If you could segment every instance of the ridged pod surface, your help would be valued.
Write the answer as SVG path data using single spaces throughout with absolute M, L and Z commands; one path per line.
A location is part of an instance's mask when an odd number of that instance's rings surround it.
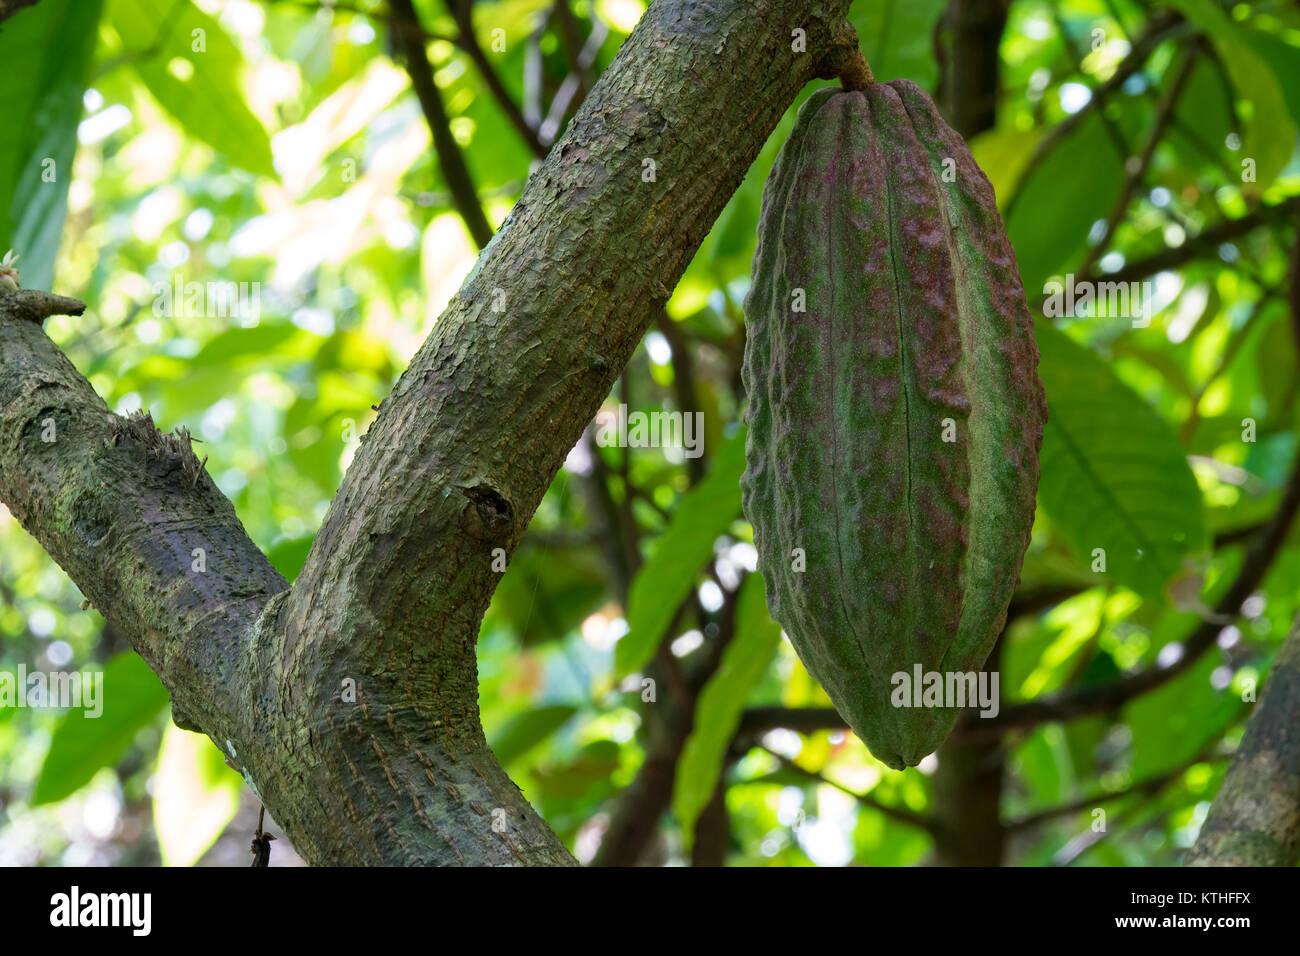
M 744 511 L 752 525 L 771 612 L 844 718 L 877 758 L 896 769 L 916 764 L 945 740 L 960 711 L 952 707 L 894 706 L 896 674 L 972 672 L 983 666 L 1004 623 L 1033 522 L 1045 404 L 1024 290 L 990 185 L 959 135 L 944 123 L 927 94 L 910 81 L 898 80 L 857 91 L 820 89 L 805 103 L 765 185 L 751 288 L 746 304 L 747 468 L 742 481 Z

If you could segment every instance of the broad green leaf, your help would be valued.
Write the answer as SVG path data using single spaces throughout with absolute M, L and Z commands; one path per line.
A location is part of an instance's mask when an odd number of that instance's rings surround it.
M 1123 167 L 1116 148 L 1097 116 L 1089 116 L 1064 141 L 1056 145 L 1040 164 L 1026 174 L 1007 204 L 1006 227 L 1014 247 L 1024 286 L 1032 302 L 1047 280 L 1070 263 L 1083 246 L 1094 223 L 1110 214 L 1123 182 Z
M 495 755 L 503 767 L 523 756 L 561 727 L 577 712 L 578 708 L 570 705 L 550 705 L 532 709 L 516 715 L 506 722 L 502 727 L 489 737 L 489 742 Z
M 267 557 L 278 572 L 286 578 L 289 582 L 293 582 L 302 570 L 314 539 L 314 535 L 307 537 L 291 538 L 283 540 L 272 546 L 267 552 Z
M 553 551 L 530 544 L 514 556 L 493 597 L 493 604 L 525 647 L 565 637 L 577 629 L 585 618 L 598 608 L 605 596 L 606 586 L 597 557 L 592 552 L 569 549 Z
M 11 247 L 20 257 L 19 266 L 24 287 L 47 290 L 53 287 L 53 272 L 65 218 L 83 96 L 102 6 L 100 0 L 46 0 L 6 21 L 0 31 L 0 92 L 5 130 L 0 139 L 0 257 Z
M 1229 690 L 1216 690 L 1211 682 L 1211 673 L 1222 664 L 1218 652 L 1205 655 L 1186 671 L 1157 688 L 1139 697 L 1124 708 L 1123 715 L 1133 731 L 1133 772 L 1136 777 L 1147 778 L 1178 767 L 1197 755 L 1213 739 L 1219 736 L 1243 709 L 1243 702 Z
M 719 667 L 702 689 L 696 708 L 694 727 L 685 744 L 675 777 L 673 805 L 687 843 L 692 839 L 695 821 L 714 793 L 728 745 L 740 723 L 741 715 L 749 692 L 762 678 L 780 642 L 781 629 L 770 617 L 766 606 L 763 577 L 757 573 L 748 575 L 737 598 L 735 635 L 724 651 Z
M 1230 92 L 1217 62 L 1209 58 L 1201 58 L 1193 66 L 1173 114 L 1175 122 L 1168 128 L 1167 141 L 1182 162 L 1162 171 L 1162 177 L 1175 177 L 1194 184 L 1205 166 L 1227 159 L 1226 138 L 1236 125 Z M 1175 72 L 1167 72 L 1161 85 L 1166 93 L 1175 80 Z
M 243 778 L 227 766 L 221 753 L 205 735 L 184 731 L 170 724 L 165 732 L 156 770 L 153 800 L 153 819 L 164 866 L 192 866 L 210 848 L 236 813 L 243 786 Z
M 970 143 L 971 152 L 993 187 L 999 208 L 1003 208 L 1014 193 L 1026 171 L 1026 167 L 1041 139 L 1041 133 L 1038 129 L 1024 130 L 1008 128 L 991 130 L 974 137 Z
M 1244 144 L 1236 160 L 1252 159 L 1256 163 L 1254 188 L 1263 191 L 1286 165 L 1294 148 L 1297 128 L 1288 111 L 1285 98 L 1277 76 L 1267 60 L 1257 52 L 1247 33 L 1211 0 L 1171 0 L 1171 5 L 1180 10 L 1206 34 L 1225 66 L 1237 96 L 1251 104 L 1251 112 L 1245 128 Z
M 260 324 L 249 328 L 238 327 L 228 329 L 213 336 L 187 364 L 193 369 L 217 366 L 227 370 L 238 361 L 247 360 L 264 363 L 270 355 L 290 340 L 305 334 L 289 323 Z
M 1254 30 L 1244 30 L 1244 35 L 1255 52 L 1268 64 L 1280 86 L 1287 107 L 1293 120 L 1300 123 L 1300 48 L 1275 35 Z
M 678 608 L 688 595 L 698 572 L 713 552 L 713 543 L 740 513 L 740 478 L 745 466 L 745 433 L 742 428 L 717 451 L 709 475 L 681 499 L 675 510 L 671 523 L 658 541 L 653 555 L 641 569 L 632 585 L 628 611 L 629 632 L 616 644 L 616 674 L 620 678 L 642 667 L 653 655 Z
M 239 80 L 245 63 L 236 45 L 214 19 L 194 6 L 191 0 L 109 0 L 108 16 L 122 43 L 123 51 L 155 99 L 191 135 L 215 149 L 234 165 L 262 175 L 275 177 L 268 133 L 246 104 Z
M 598 799 L 610 786 L 610 777 L 620 765 L 620 749 L 618 744 L 611 740 L 596 740 L 586 745 L 573 760 L 566 764 L 541 767 L 534 773 L 538 788 L 545 797 L 552 799 L 573 799 L 595 793 Z
M 924 88 L 933 90 L 938 80 L 938 68 L 934 54 L 934 25 L 947 7 L 947 0 L 860 0 L 853 7 L 850 18 L 857 31 L 861 47 L 876 77 L 882 81 L 906 77 Z
M 1028 735 L 1012 754 L 1011 763 L 1024 787 L 1029 807 L 1043 808 L 1061 804 L 1071 782 L 1068 761 L 1068 750 L 1061 727 L 1052 725 L 1038 727 Z
M 112 766 L 124 755 L 138 732 L 153 721 L 169 701 L 169 695 L 157 677 L 136 653 L 127 650 L 109 660 L 98 683 L 97 706 L 103 709 L 98 717 L 90 717 L 87 708 L 71 709 L 56 727 L 30 802 L 36 805 L 62 800 L 88 783 L 101 768 Z
M 1165 585 L 1183 569 L 1183 559 L 1203 550 L 1206 534 L 1200 491 L 1184 454 L 1167 423 L 1118 378 L 1097 355 L 1043 322 L 1034 328 L 1041 355 L 1039 371 L 1046 388 L 1049 416 L 1044 432 L 1039 497 L 1047 513 L 1073 545 L 1086 565 L 1093 565 L 1095 549 L 1104 549 L 1106 570 L 1110 578 L 1151 600 L 1163 602 Z

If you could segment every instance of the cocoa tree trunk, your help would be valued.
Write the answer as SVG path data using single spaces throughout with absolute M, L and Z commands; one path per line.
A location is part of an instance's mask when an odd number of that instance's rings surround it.
M 1300 622 L 1298 618 L 1270 670 L 1262 696 L 1248 722 L 1243 741 L 1233 757 L 1197 841 L 1183 862 L 1189 866 L 1294 866 L 1300 863 Z
M 541 167 L 377 415 L 323 523 L 301 574 L 291 589 L 248 538 L 228 501 L 203 472 L 184 439 L 161 435 L 147 419 L 116 417 L 39 326 L 40 314 L 76 309 L 34 293 L 0 294 L 0 497 L 110 622 L 125 634 L 171 692 L 178 724 L 204 732 L 226 753 L 305 859 L 315 864 L 572 864 L 572 857 L 505 774 L 486 744 L 478 716 L 475 648 L 479 624 L 500 575 L 491 571 L 496 548 L 511 553 L 551 481 L 783 112 L 807 81 L 834 74 L 857 41 L 843 19 L 850 0 L 655 0 Z

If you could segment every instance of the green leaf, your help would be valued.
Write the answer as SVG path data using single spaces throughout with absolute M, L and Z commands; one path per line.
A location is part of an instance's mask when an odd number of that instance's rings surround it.
M 1200 492 L 1185 455 L 1167 423 L 1118 378 L 1100 358 L 1048 324 L 1038 323 L 1034 329 L 1041 356 L 1039 371 L 1046 388 L 1049 418 L 1044 430 L 1039 495 L 1043 508 L 1090 566 L 1094 549 L 1104 549 L 1109 577 L 1149 599 L 1164 602 L 1164 586 L 1182 570 L 1183 558 L 1202 551 L 1207 537 Z
M 1256 51 L 1245 31 L 1211 0 L 1171 0 L 1171 5 L 1180 10 L 1206 34 L 1225 66 L 1237 96 L 1251 104 L 1251 114 L 1245 127 L 1244 143 L 1238 159 L 1252 159 L 1256 162 L 1254 188 L 1263 191 L 1287 165 L 1294 146 L 1297 129 L 1288 112 L 1285 98 L 1277 77 L 1268 61 Z
M 1226 138 L 1236 125 L 1230 91 L 1217 61 L 1201 57 L 1193 66 L 1174 111 L 1175 122 L 1170 126 L 1167 141 L 1182 162 L 1161 171 L 1164 176 L 1194 184 L 1208 162 L 1212 163 L 1226 156 Z M 1162 83 L 1162 90 L 1167 93 L 1176 78 L 1168 72 Z
M 629 632 L 615 647 L 616 677 L 621 678 L 643 666 L 653 655 L 678 608 L 688 595 L 699 570 L 713 552 L 713 543 L 730 525 L 740 512 L 739 480 L 745 466 L 745 434 L 743 428 L 717 451 L 709 474 L 681 499 L 674 511 L 672 521 L 658 541 L 655 552 L 642 568 L 632 585 L 628 611 Z
M 290 323 L 273 324 L 262 324 L 248 328 L 238 327 L 225 330 L 213 336 L 188 363 L 192 369 L 215 367 L 227 369 L 237 361 L 246 360 L 261 362 L 291 339 L 304 334 Z
M 570 549 L 552 551 L 530 543 L 514 556 L 493 597 L 493 606 L 509 624 L 523 646 L 529 647 L 545 642 L 564 638 L 579 628 L 583 620 L 599 607 L 605 596 L 606 588 L 598 558 L 591 551 Z
M 224 757 L 206 736 L 184 731 L 170 724 L 165 732 L 156 770 L 153 803 L 153 819 L 164 866 L 192 866 L 210 848 L 236 813 L 244 783 L 242 777 L 226 765 Z
M 1113 207 L 1123 182 L 1123 167 L 1115 147 L 1097 116 L 1085 118 L 1065 141 L 1056 145 L 1041 163 L 1025 175 L 1008 205 L 1006 223 L 1025 288 L 1032 300 L 1045 281 L 1062 269 L 1083 247 L 1094 222 L 1105 217 Z
M 565 724 L 578 711 L 577 707 L 569 705 L 551 705 L 531 709 L 512 717 L 495 733 L 490 736 L 489 743 L 501 766 L 506 766 L 523 756 Z
M 1211 740 L 1218 738 L 1243 710 L 1242 701 L 1229 690 L 1216 690 L 1211 682 L 1211 673 L 1223 664 L 1217 652 L 1205 655 L 1185 672 L 1129 703 L 1122 712 L 1133 731 L 1133 775 L 1144 779 L 1175 769 L 1200 753 Z
M 1253 30 L 1244 30 L 1244 35 L 1252 48 L 1270 67 L 1280 86 L 1284 100 L 1293 120 L 1300 123 L 1300 48 L 1275 35 Z
M 863 51 L 876 77 L 882 81 L 906 77 L 926 89 L 934 89 L 938 79 L 938 67 L 935 59 L 933 38 L 936 22 L 947 6 L 946 0 L 860 0 L 854 6 L 850 19 L 857 31 Z
M 719 667 L 702 689 L 696 708 L 695 724 L 685 744 L 675 777 L 673 805 L 688 844 L 692 838 L 696 820 L 713 795 L 722 767 L 727 748 L 739 724 L 748 694 L 761 680 L 780 643 L 781 628 L 770 618 L 766 605 L 763 579 L 759 573 L 748 574 L 737 598 L 735 635 L 725 650 Z
M 134 68 L 158 103 L 192 136 L 210 146 L 235 165 L 258 174 L 275 177 L 270 141 L 266 130 L 246 105 L 239 82 L 245 64 L 237 46 L 214 19 L 194 6 L 191 0 L 109 0 L 109 17 Z
M 5 132 L 0 138 L 0 257 L 11 247 L 20 257 L 19 266 L 24 287 L 48 290 L 53 287 L 53 272 L 65 218 L 83 96 L 102 6 L 100 0 L 47 0 L 4 23 L 0 36 L 0 94 Z
M 115 765 L 126 752 L 138 732 L 153 721 L 169 701 L 169 695 L 157 677 L 137 654 L 128 650 L 109 660 L 98 683 L 97 705 L 103 709 L 97 718 L 90 716 L 94 708 L 71 709 L 56 727 L 30 802 L 33 806 L 62 800 L 89 782 L 100 769 Z
M 292 583 L 302 570 L 314 539 L 314 536 L 285 539 L 272 546 L 267 552 L 267 557 L 278 572 Z
M 1000 208 L 1004 207 L 1017 188 L 1026 171 L 1027 166 L 1042 138 L 1038 129 L 1024 130 L 1005 128 L 986 131 L 974 137 L 969 144 L 973 156 L 990 181 Z
M 608 788 L 610 777 L 620 766 L 620 746 L 612 740 L 596 740 L 586 745 L 573 760 L 565 764 L 539 768 L 535 773 L 537 788 L 549 799 L 576 799 Z

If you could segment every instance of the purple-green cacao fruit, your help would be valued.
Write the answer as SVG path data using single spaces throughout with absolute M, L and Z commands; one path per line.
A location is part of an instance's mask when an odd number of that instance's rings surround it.
M 943 123 L 927 93 L 899 79 L 858 90 L 820 89 L 805 103 L 765 185 L 751 289 L 746 301 L 747 468 L 742 481 L 744 511 L 752 525 L 771 612 L 844 718 L 877 758 L 895 769 L 916 764 L 947 738 L 960 712 L 949 695 L 938 706 L 902 706 L 902 680 L 937 673 L 947 689 L 971 685 L 948 677 L 982 668 L 1005 622 L 1033 521 L 1042 430 L 1047 414 L 1025 294 L 991 187 L 960 136 Z

